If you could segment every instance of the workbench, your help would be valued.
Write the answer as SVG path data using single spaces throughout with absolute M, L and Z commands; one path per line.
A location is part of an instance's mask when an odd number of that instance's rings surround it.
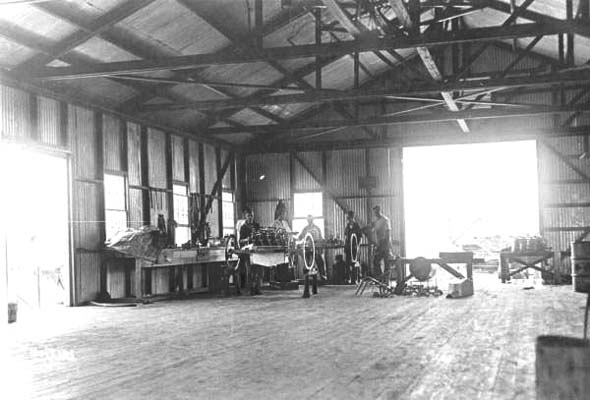
M 218 283 L 221 273 L 221 267 L 225 265 L 225 253 L 224 248 L 201 248 L 197 249 L 164 249 L 156 260 L 138 257 L 127 256 L 117 252 L 109 251 L 105 252 L 101 270 L 101 293 L 105 293 L 107 289 L 107 278 L 109 263 L 119 260 L 117 265 L 125 267 L 125 281 L 124 298 L 133 296 L 138 299 L 143 299 L 152 295 L 151 286 L 153 271 L 164 269 L 170 270 L 169 281 L 169 293 L 177 291 L 177 278 L 179 274 L 187 276 L 187 280 L 178 291 L 185 293 L 190 292 L 215 292 L 219 290 Z M 192 271 L 194 267 L 201 268 L 202 280 L 202 286 L 198 288 L 192 287 Z
M 561 279 L 559 267 L 560 252 L 556 252 L 548 250 L 536 250 L 538 251 L 514 252 L 504 251 L 500 252 L 500 277 L 503 284 L 511 280 L 512 276 L 525 270 L 530 268 L 539 271 L 543 274 L 547 274 L 551 275 L 554 284 L 560 283 Z M 510 271 L 510 263 L 522 265 L 517 269 Z M 549 261 L 552 260 L 553 268 L 549 269 Z

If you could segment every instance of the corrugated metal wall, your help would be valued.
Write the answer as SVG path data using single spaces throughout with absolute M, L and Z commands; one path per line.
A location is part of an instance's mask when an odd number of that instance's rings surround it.
M 31 136 L 30 100 L 31 98 L 29 94 L 20 90 L 5 86 L 0 86 L 0 115 L 3 115 L 0 127 L 2 136 L 9 139 L 23 139 Z
M 555 251 L 568 251 L 572 241 L 584 239 L 590 231 L 590 158 L 578 159 L 584 150 L 583 137 L 565 137 L 540 140 L 538 144 L 538 160 L 541 219 L 541 226 L 543 234 Z M 567 257 L 563 257 L 562 273 L 569 275 L 571 267 Z
M 172 176 L 173 180 L 181 181 L 185 181 L 184 164 L 184 139 L 180 137 L 176 136 L 172 136 L 172 172 Z
M 60 109 L 60 105 L 58 101 L 42 97 L 38 97 L 38 119 L 37 124 L 38 128 L 39 140 L 43 143 L 52 146 L 61 146 L 61 132 Z
M 292 193 L 322 191 L 324 195 L 325 236 L 343 238 L 345 223 L 345 211 L 354 210 L 360 224 L 364 225 L 371 221 L 372 206 L 379 204 L 382 208 L 384 214 L 390 217 L 392 224 L 392 238 L 398 252 L 401 252 L 402 235 L 401 188 L 401 153 L 400 148 L 360 149 L 288 153 L 258 154 L 249 155 L 245 157 L 247 197 L 246 202 L 254 211 L 256 220 L 263 226 L 271 225 L 274 218 L 274 210 L 278 200 L 284 200 L 291 211 Z M 328 275 L 332 275 L 331 268 L 335 255 L 342 252 L 326 251 L 325 256 L 328 267 Z M 369 189 L 360 187 L 368 176 L 374 177 L 376 184 L 375 188 Z M 368 252 L 364 249 L 361 258 L 362 262 L 368 263 Z M 326 187 L 321 186 L 325 171 Z M 289 215 L 290 222 L 293 217 Z M 259 179 L 264 174 L 264 179 Z
M 119 120 L 109 115 L 103 115 L 103 123 L 102 121 L 104 144 L 104 166 L 105 170 L 123 172 L 122 159 L 122 151 L 124 150 L 123 141 L 124 138 L 121 131 L 121 124 Z
M 76 305 L 95 299 L 100 289 L 100 275 L 104 237 L 103 172 L 108 171 L 127 172 L 129 185 L 128 198 L 130 227 L 138 227 L 144 224 L 143 204 L 147 198 L 151 207 L 151 222 L 155 225 L 157 213 L 161 212 L 167 216 L 166 133 L 155 129 L 147 128 L 147 154 L 142 156 L 142 126 L 127 121 L 123 126 L 118 118 L 73 105 L 64 105 L 53 99 L 38 96 L 0 84 L 0 137 L 4 140 L 30 143 L 32 138 L 49 150 L 71 152 L 72 194 L 73 283 L 75 296 L 72 300 Z M 205 145 L 205 167 L 202 172 L 199 166 L 199 143 L 189 139 L 189 158 L 191 192 L 199 192 L 200 174 L 204 174 L 210 185 L 209 194 L 217 178 L 216 162 L 216 147 Z M 173 179 L 184 182 L 184 139 L 173 135 Z M 124 296 L 124 268 L 110 265 L 106 281 L 107 289 L 112 296 Z M 163 273 L 153 277 L 153 293 L 168 291 L 167 276 Z M 218 226 L 218 205 L 216 201 L 209 216 L 214 226 Z M 200 286 L 204 281 L 200 269 L 195 269 L 195 285 Z M 142 165 L 147 165 L 149 180 L 142 183 Z M 127 133 L 127 143 L 123 131 L 125 126 Z M 223 180 L 227 186 L 230 181 L 227 177 Z M 144 184 L 159 190 L 149 190 Z M 34 100 L 37 107 L 30 106 Z M 37 131 L 31 132 L 36 125 Z M 122 153 L 127 147 L 127 154 Z M 37 109 L 36 115 L 31 114 Z
M 131 123 L 127 123 L 127 136 L 128 158 L 128 179 L 130 185 L 141 185 L 141 165 L 142 161 L 141 158 L 141 133 L 139 125 Z
M 166 165 L 166 135 L 161 131 L 156 129 L 148 128 L 148 159 L 149 183 L 151 187 L 165 189 L 167 188 Z

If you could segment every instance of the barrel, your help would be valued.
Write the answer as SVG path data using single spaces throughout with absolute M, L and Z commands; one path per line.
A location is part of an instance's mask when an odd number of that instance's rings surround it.
M 17 303 L 8 303 L 8 323 L 12 323 L 16 322 L 17 318 Z
M 590 293 L 590 242 L 571 242 L 571 249 L 572 279 L 573 287 L 576 292 L 586 293 Z
M 536 346 L 536 390 L 537 400 L 587 399 L 590 392 L 590 356 L 590 342 L 579 338 L 559 336 L 538 336 Z
M 419 281 L 426 281 L 432 278 L 435 274 L 436 270 L 432 266 L 431 262 L 426 259 L 422 257 L 418 257 L 410 262 L 410 267 L 409 267 L 411 275 L 415 277 Z

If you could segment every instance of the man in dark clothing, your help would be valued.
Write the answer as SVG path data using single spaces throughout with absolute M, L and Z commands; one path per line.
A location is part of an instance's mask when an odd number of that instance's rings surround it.
M 353 262 L 353 256 L 352 251 L 356 251 L 356 249 L 352 250 L 351 243 L 351 238 L 354 233 L 359 244 L 362 236 L 362 231 L 359 225 L 355 220 L 354 211 L 347 211 L 347 222 L 344 233 L 345 239 L 345 262 L 346 266 L 344 271 L 345 273 L 344 279 L 346 283 L 356 284 L 360 276 L 360 264 L 356 265 L 357 263 Z
M 310 297 L 309 288 L 311 280 L 313 294 L 317 294 L 318 280 L 318 272 L 324 281 L 327 279 L 325 271 L 325 264 L 321 252 L 316 249 L 314 260 L 317 272 L 303 269 L 304 277 L 304 290 L 303 297 L 306 298 Z M 307 218 L 308 225 L 304 227 L 298 237 L 299 240 L 303 240 L 308 233 L 313 237 L 315 243 L 323 238 L 320 228 L 313 223 L 313 217 L 309 214 Z M 309 249 L 304 249 L 304 252 L 309 252 Z M 308 257 L 310 254 L 304 254 L 304 257 Z
M 250 285 L 250 294 L 252 295 L 261 294 L 260 289 L 262 285 L 262 274 L 261 267 L 257 265 L 250 265 L 250 256 L 245 255 L 240 258 L 240 264 L 243 265 L 248 273 L 248 278 Z M 240 247 L 247 245 L 251 243 L 253 234 L 260 229 L 260 225 L 254 221 L 254 215 L 251 210 L 247 210 L 245 214 L 246 220 L 240 228 L 238 243 Z
M 381 275 L 381 262 L 383 259 L 384 266 L 383 277 L 388 277 L 391 265 L 392 265 L 395 259 L 391 249 L 390 238 L 391 225 L 389 219 L 385 215 L 381 214 L 381 209 L 378 205 L 373 208 L 375 218 L 372 224 L 372 228 L 375 238 L 375 245 L 373 262 L 374 274 L 376 277 Z

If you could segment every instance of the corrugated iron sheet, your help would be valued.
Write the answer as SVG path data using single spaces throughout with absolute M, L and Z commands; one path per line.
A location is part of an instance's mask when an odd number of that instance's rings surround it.
M 574 227 L 580 227 L 582 228 L 590 226 L 590 208 L 586 207 L 573 207 L 571 208 L 547 208 L 543 210 L 543 219 L 545 228 Z
M 365 194 L 364 190 L 361 192 L 359 179 L 366 177 L 365 149 L 352 149 L 350 150 L 339 150 L 326 152 L 327 162 L 327 180 L 330 184 L 333 191 L 338 195 L 344 195 L 342 196 Z
M 135 13 L 121 22 L 120 26 L 124 27 L 143 39 L 152 42 L 158 42 L 175 51 L 186 55 L 216 52 L 229 45 L 228 39 L 213 28 L 195 14 L 174 0 L 159 0 Z
M 122 171 L 122 158 L 121 153 L 123 149 L 123 138 L 121 130 L 121 125 L 119 120 L 107 114 L 103 114 L 103 126 L 104 154 L 104 169 L 112 171 Z
M 68 126 L 69 136 L 73 142 L 73 150 L 75 154 L 74 173 L 74 177 L 93 179 L 97 177 L 97 140 L 94 123 L 95 116 L 93 111 L 80 107 L 70 105 L 68 108 Z
M 159 130 L 151 128 L 148 128 L 148 159 L 149 183 L 150 187 L 160 188 L 164 189 L 167 188 L 166 165 L 166 138 L 165 133 Z
M 223 235 L 220 228 L 219 213 L 219 200 L 215 199 L 212 203 L 212 205 L 208 215 L 207 216 L 207 220 L 210 224 L 211 232 L 212 237 L 219 237 Z
M 285 200 L 290 198 L 290 163 L 288 154 L 282 153 L 266 153 L 246 156 L 246 184 L 247 198 L 249 201 L 272 200 L 276 202 L 279 198 Z
M 388 148 L 375 148 L 367 150 L 368 155 L 369 167 L 368 176 L 375 177 L 376 179 L 376 187 L 371 189 L 371 194 L 382 194 L 384 195 L 393 194 L 393 183 L 392 170 L 390 164 L 391 159 Z
M 179 181 L 185 181 L 184 164 L 184 139 L 180 137 L 172 135 L 172 159 L 173 175 L 173 179 Z
M 75 256 L 75 281 L 77 289 L 77 297 L 75 300 L 78 305 L 92 300 L 96 300 L 99 294 L 100 288 L 100 269 L 102 261 L 101 253 L 92 253 L 78 252 Z
M 13 139 L 29 137 L 31 129 L 30 124 L 30 97 L 28 93 L 20 90 L 5 86 L 1 86 L 0 104 L 1 128 L 3 137 Z
M 204 144 L 204 168 L 205 190 L 205 194 L 210 194 L 217 180 L 216 150 L 214 146 L 208 144 Z
M 316 181 L 312 176 L 300 163 L 297 159 L 294 159 L 293 168 L 294 190 L 301 191 L 317 191 L 322 189 L 320 182 Z M 317 177 L 322 178 L 322 152 L 300 152 L 296 154 L 305 164 L 308 168 L 312 170 Z
M 139 125 L 131 123 L 127 123 L 127 135 L 128 141 L 127 145 L 128 149 L 128 176 L 129 184 L 134 185 L 141 185 L 141 134 Z
M 130 188 L 128 192 L 129 216 L 129 226 L 133 228 L 140 228 L 143 224 L 143 190 L 139 189 Z
M 77 30 L 74 26 L 63 20 L 53 16 L 31 5 L 23 4 L 9 4 L 2 6 L 2 12 L 0 16 L 0 24 L 14 24 L 27 31 L 32 32 L 53 42 L 60 41 Z
M 544 202 L 549 204 L 554 203 L 571 203 L 590 202 L 590 185 L 585 182 L 578 184 L 545 184 L 541 186 L 541 194 Z
M 168 195 L 166 192 L 158 190 L 150 190 L 149 194 L 150 202 L 150 223 L 153 225 L 157 225 L 158 217 L 159 214 L 162 214 L 168 223 Z
M 94 59 L 102 63 L 111 62 L 115 62 L 137 60 L 140 58 L 116 46 L 109 42 L 98 37 L 94 37 L 76 48 L 76 51 L 92 59 Z
M 43 143 L 58 147 L 61 143 L 61 135 L 60 131 L 61 127 L 60 120 L 60 105 L 58 101 L 42 97 L 38 97 L 38 132 L 39 138 Z
M 190 155 L 190 184 L 189 189 L 191 193 L 196 193 L 200 192 L 200 184 L 199 161 L 198 162 L 199 154 L 199 143 L 194 140 L 189 141 Z
M 253 210 L 255 220 L 263 227 L 267 227 L 272 225 L 274 221 L 274 214 L 277 203 L 277 201 L 251 201 L 246 204 Z M 290 210 L 290 200 L 285 200 L 284 202 L 288 210 Z M 287 217 L 290 226 L 291 224 L 291 216 L 289 214 Z
M 73 187 L 74 191 L 74 219 L 73 223 L 75 243 L 76 248 L 88 250 L 94 250 L 102 248 L 101 237 L 101 228 L 104 224 L 100 217 L 98 202 L 101 191 L 98 184 L 78 181 L 74 181 Z
M 35 51 L 26 47 L 22 46 L 7 39 L 3 37 L 0 37 L 0 49 L 2 49 L 2 58 L 0 61 L 0 66 L 9 69 L 25 61 L 34 55 Z

